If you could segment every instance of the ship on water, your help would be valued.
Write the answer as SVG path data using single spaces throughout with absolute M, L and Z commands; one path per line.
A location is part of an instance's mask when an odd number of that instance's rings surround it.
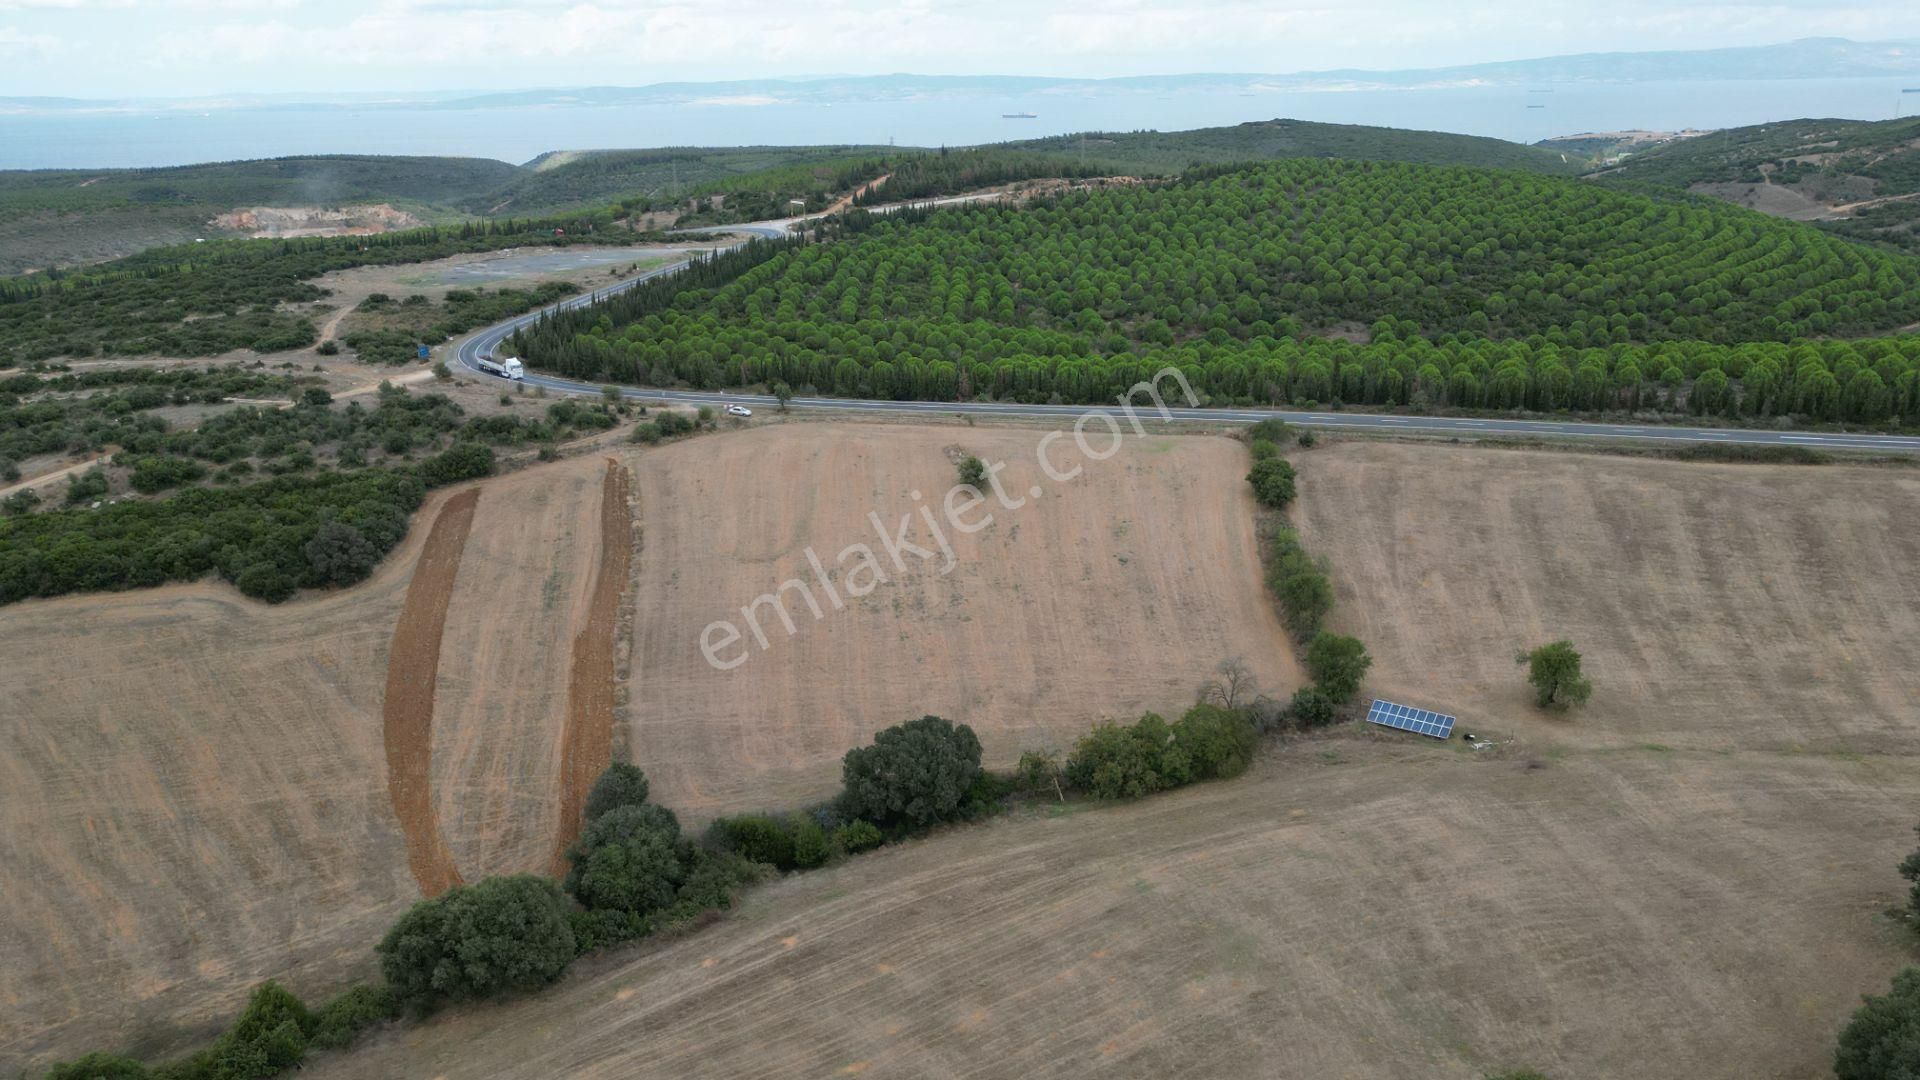
M 1009 119 L 1033 119 L 1038 117 L 1036 113 L 1023 111 L 1023 112 L 1002 113 L 1002 118 Z

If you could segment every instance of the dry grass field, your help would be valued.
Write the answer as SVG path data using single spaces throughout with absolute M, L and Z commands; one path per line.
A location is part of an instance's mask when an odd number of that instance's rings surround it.
M 1068 439 L 1049 448 L 1056 469 L 1087 468 L 1074 480 L 1058 484 L 1041 475 L 1035 453 L 1042 431 L 999 428 L 920 428 L 866 424 L 786 424 L 675 445 L 634 456 L 642 537 L 635 586 L 635 657 L 628 715 L 631 753 L 651 777 L 656 800 L 696 819 L 731 811 L 795 808 L 837 790 L 841 756 L 880 729 L 930 712 L 973 725 L 992 765 L 1009 767 L 1024 747 L 1067 747 L 1097 718 L 1182 709 L 1218 661 L 1244 654 L 1268 691 L 1289 693 L 1302 680 L 1261 582 L 1243 445 L 1221 438 L 1135 438 L 1106 462 L 1085 463 Z M 1030 498 L 1019 510 L 983 507 L 966 521 L 992 510 L 993 525 L 971 535 L 950 534 L 952 570 L 919 517 L 908 539 L 935 553 L 930 562 L 906 553 L 904 574 L 885 553 L 869 512 L 896 532 L 903 516 L 939 502 L 956 482 L 955 448 L 1009 464 L 999 477 L 1010 498 Z M 792 591 L 784 597 L 798 629 L 791 637 L 767 607 L 758 613 L 770 641 L 763 652 L 747 631 L 739 610 L 794 576 L 814 580 L 804 552 L 810 546 L 842 587 L 840 552 L 856 542 L 871 545 L 890 580 L 839 611 L 819 590 L 820 621 Z M 702 628 L 729 619 L 747 635 L 748 660 L 730 671 L 715 670 L 700 652 Z
M 516 1004 L 472 1010 L 392 1033 L 310 1073 L 325 1077 L 555 1078 L 1003 1077 L 1266 1078 L 1273 1080 L 1477 1080 L 1489 1069 L 1528 1063 L 1558 1080 L 1803 1080 L 1824 1075 L 1833 1035 L 1863 988 L 1880 989 L 1903 958 L 1879 912 L 1897 893 L 1889 862 L 1906 846 L 1920 774 L 1904 763 L 1766 754 L 1575 753 L 1545 764 L 1352 737 L 1310 741 L 1270 755 L 1250 776 L 1119 807 L 1029 815 L 959 830 L 764 887 L 720 926 L 579 966 L 559 987 Z
M 1591 747 L 1655 743 L 1702 751 L 1754 748 L 1909 754 L 1920 748 L 1920 574 L 1920 471 L 1902 468 L 1723 465 L 1425 445 L 1348 442 L 1293 455 L 1300 471 L 1300 504 L 1293 513 L 1309 549 L 1331 556 L 1338 595 L 1332 626 L 1363 638 L 1376 658 L 1370 689 L 1458 715 L 1468 731 L 1479 725 Z M 1573 640 L 1598 688 L 1590 707 L 1570 720 L 1534 712 L 1514 652 L 1561 637 Z

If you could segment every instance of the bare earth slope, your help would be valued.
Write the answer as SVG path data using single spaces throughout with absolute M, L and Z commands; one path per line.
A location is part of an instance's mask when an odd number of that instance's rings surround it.
M 1475 1080 L 1492 1068 L 1530 1062 L 1558 1080 L 1796 1078 L 1823 1075 L 1833 1035 L 1862 988 L 1883 986 L 1900 957 L 1876 912 L 1887 902 L 1888 853 L 1904 845 L 1920 773 L 1884 762 L 1765 755 L 1580 755 L 1546 766 L 1354 739 L 1305 744 L 1268 760 L 1251 776 L 1125 806 L 969 828 L 764 888 L 735 919 L 686 938 L 578 969 L 559 988 L 517 1005 L 477 1010 L 398 1033 L 317 1070 L 318 1077 L 397 1076 L 483 1078 L 1067 1077 Z
M 1331 555 L 1338 594 L 1334 626 L 1363 638 L 1376 658 L 1370 688 L 1459 715 L 1469 731 L 1476 723 L 1590 746 L 1655 741 L 1678 747 L 1721 750 L 1751 747 L 1913 753 L 1920 724 L 1920 670 L 1913 662 L 1920 634 L 1920 472 L 1905 469 L 1684 464 L 1651 460 L 1400 444 L 1345 443 L 1293 456 L 1301 474 L 1297 519 L 1310 550 Z M 1580 648 L 1599 692 L 1577 720 L 1548 719 L 1533 711 L 1514 653 L 1563 636 Z
M 1088 463 L 1066 438 L 1048 449 L 1056 470 L 1087 469 L 1075 480 L 1057 484 L 1040 474 L 1035 430 L 793 424 L 683 443 L 633 457 L 644 537 L 636 571 L 636 657 L 630 721 L 632 756 L 652 778 L 656 800 L 696 818 L 740 810 L 797 807 L 836 790 L 841 756 L 880 729 L 929 712 L 972 724 L 992 765 L 1009 767 L 1023 747 L 1068 746 L 1095 718 L 1185 707 L 1197 685 L 1221 659 L 1244 653 L 1269 692 L 1289 692 L 1301 681 L 1272 606 L 1261 590 L 1243 445 L 1223 439 L 1184 437 L 1134 439 L 1104 462 Z M 791 637 L 767 608 L 760 612 L 770 645 L 762 652 L 748 633 L 748 661 L 728 672 L 711 668 L 699 650 L 703 626 L 720 619 L 742 624 L 740 608 L 792 577 L 815 580 L 803 553 L 810 545 L 839 580 L 841 551 L 856 542 L 872 546 L 891 581 L 838 611 L 817 592 L 825 617 L 817 621 L 794 592 L 785 597 L 798 629 Z M 985 506 L 995 522 L 974 535 L 947 534 L 956 554 L 951 572 L 916 509 L 940 501 L 957 480 L 949 449 L 1009 463 L 999 477 L 1011 500 L 1043 493 L 1016 510 Z M 869 511 L 895 532 L 903 515 L 917 514 L 912 540 L 935 554 L 930 562 L 908 553 L 903 574 L 886 555 Z

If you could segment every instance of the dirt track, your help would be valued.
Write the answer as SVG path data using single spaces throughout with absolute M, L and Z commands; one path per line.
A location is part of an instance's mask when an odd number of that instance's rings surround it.
M 610 763 L 615 713 L 615 651 L 620 602 L 627 585 L 632 549 L 632 516 L 628 501 L 628 472 L 616 459 L 608 458 L 602 489 L 598 567 L 595 571 L 586 623 L 573 641 L 557 820 L 551 871 L 555 877 L 567 873 L 566 848 L 579 836 L 584 803 L 591 786 Z
M 476 487 L 456 493 L 441 507 L 421 552 L 390 646 L 383 712 L 389 789 L 394 811 L 406 839 L 409 865 L 424 895 L 432 897 L 463 882 L 438 823 L 431 785 L 432 729 L 435 685 L 445 621 L 460 561 L 481 491 Z

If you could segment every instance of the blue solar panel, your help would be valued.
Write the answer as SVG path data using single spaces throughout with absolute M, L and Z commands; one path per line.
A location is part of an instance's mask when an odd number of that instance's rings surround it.
M 1455 722 L 1455 717 L 1417 708 L 1402 705 L 1376 698 L 1372 704 L 1366 717 L 1367 721 L 1387 727 L 1426 735 L 1444 740 L 1449 738 Z

